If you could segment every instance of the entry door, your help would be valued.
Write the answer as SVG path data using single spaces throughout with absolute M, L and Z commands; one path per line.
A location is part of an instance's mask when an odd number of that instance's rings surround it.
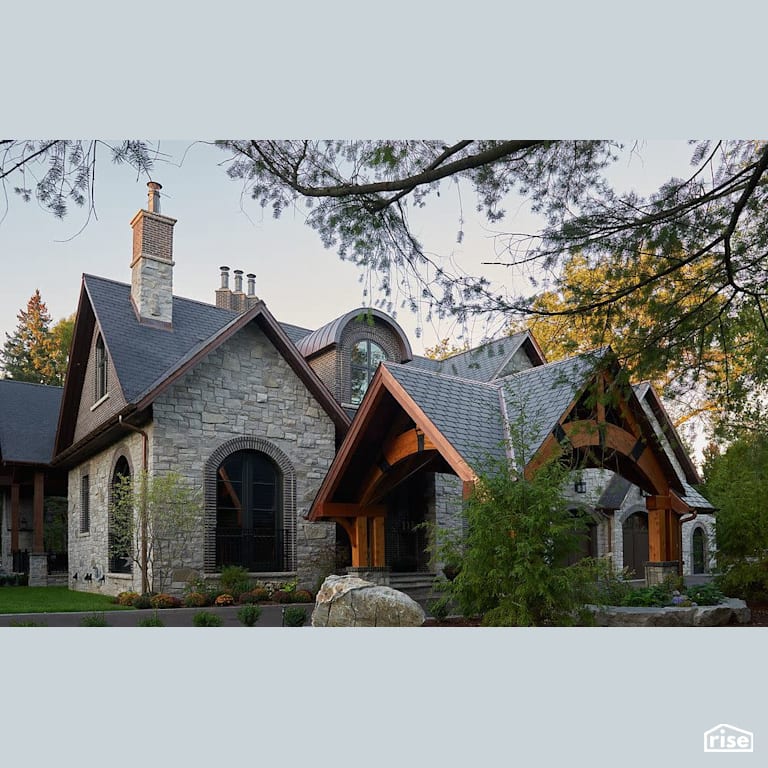
M 649 558 L 648 529 L 648 518 L 647 513 L 639 512 L 629 516 L 623 526 L 623 542 L 624 566 L 632 572 L 635 578 L 644 578 L 645 574 L 644 567 Z

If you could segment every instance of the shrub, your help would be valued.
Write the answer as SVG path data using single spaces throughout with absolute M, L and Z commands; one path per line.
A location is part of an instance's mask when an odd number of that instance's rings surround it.
M 261 616 L 262 610 L 260 606 L 253 604 L 245 605 L 238 610 L 237 615 L 239 621 L 246 626 L 253 627 Z
M 141 609 L 147 609 L 151 607 L 151 599 L 153 595 L 149 593 L 139 595 L 133 600 L 133 604 L 134 608 Z
M 292 594 L 281 589 L 276 589 L 278 590 L 273 591 L 270 597 L 271 601 L 279 604 L 284 603 L 289 603 L 293 601 L 293 596 Z
M 222 625 L 222 618 L 208 611 L 201 611 L 193 616 L 192 622 L 195 627 L 217 627 Z
M 294 627 L 301 627 L 306 623 L 307 617 L 306 609 L 296 606 L 289 606 L 282 609 L 283 626 Z
M 257 587 L 249 591 L 240 594 L 238 601 L 241 604 L 250 604 L 268 601 L 270 596 L 268 590 L 262 587 Z
M 115 601 L 118 605 L 125 606 L 130 606 L 134 605 L 135 600 L 140 597 L 139 593 L 132 591 L 123 591 L 116 596 Z
M 250 590 L 252 586 L 247 569 L 242 566 L 226 566 L 221 569 L 219 583 L 222 590 L 227 594 L 233 595 L 236 599 L 242 593 Z
M 667 584 L 661 584 L 648 587 L 633 589 L 626 595 L 621 605 L 629 607 L 659 607 L 671 604 L 672 598 L 672 591 Z
M 104 627 L 108 626 L 105 617 L 103 613 L 95 613 L 83 617 L 80 622 L 80 627 Z
M 450 608 L 449 603 L 449 599 L 445 597 L 440 598 L 429 601 L 428 608 L 430 615 L 439 621 L 443 620 L 448 616 Z
M 725 596 L 715 584 L 709 583 L 708 584 L 694 585 L 687 588 L 686 593 L 690 600 L 701 606 L 708 605 L 717 605 L 725 600 Z
M 199 592 L 190 592 L 184 597 L 183 602 L 184 606 L 189 607 L 203 607 L 210 605 L 211 601 L 209 600 L 208 596 Z
M 756 603 L 768 603 L 768 561 L 746 561 L 735 563 L 716 576 L 715 584 L 727 597 L 733 597 Z
M 150 598 L 150 606 L 155 609 L 176 608 L 181 606 L 181 599 L 177 597 L 164 593 L 160 593 Z
M 301 589 L 289 594 L 291 598 L 291 602 L 298 603 L 310 603 L 314 602 L 314 597 L 312 593 L 308 590 Z
M 234 597 L 229 594 L 222 594 L 215 598 L 214 604 L 217 606 L 228 606 L 234 604 Z
M 161 627 L 165 626 L 164 622 L 158 617 L 156 610 L 153 616 L 142 619 L 138 622 L 138 627 Z

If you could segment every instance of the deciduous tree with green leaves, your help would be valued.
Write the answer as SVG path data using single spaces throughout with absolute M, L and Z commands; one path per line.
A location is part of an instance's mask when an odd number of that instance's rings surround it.
M 123 476 L 112 488 L 110 508 L 110 555 L 127 553 L 130 558 L 140 569 L 143 588 L 149 591 L 163 591 L 170 586 L 174 569 L 188 567 L 196 541 L 202 537 L 203 509 L 201 488 L 193 488 L 184 477 L 174 472 L 153 475 L 141 471 L 135 477 Z

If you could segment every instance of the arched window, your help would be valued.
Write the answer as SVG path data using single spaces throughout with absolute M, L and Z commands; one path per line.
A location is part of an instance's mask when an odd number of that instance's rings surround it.
M 356 343 L 352 349 L 351 356 L 351 403 L 357 405 L 361 402 L 376 369 L 379 363 L 386 360 L 386 355 L 381 346 L 374 342 L 366 339 Z
M 108 525 L 109 571 L 113 573 L 132 573 L 132 556 L 134 536 L 133 506 L 130 500 L 130 487 L 131 471 L 128 461 L 124 456 L 120 456 L 115 465 L 112 476 L 110 490 L 110 505 Z
M 704 530 L 699 526 L 693 531 L 692 538 L 692 569 L 694 574 L 702 574 L 706 572 L 706 546 Z
M 284 525 L 281 500 L 282 477 L 277 466 L 266 454 L 252 450 L 240 450 L 228 455 L 218 467 L 216 486 L 216 569 L 229 565 L 241 565 L 251 572 L 278 572 L 284 569 L 285 559 L 284 554 L 287 535 Z
M 95 400 L 97 401 L 104 397 L 107 393 L 108 383 L 108 377 L 107 373 L 108 367 L 107 353 L 101 334 L 97 338 L 95 348 Z

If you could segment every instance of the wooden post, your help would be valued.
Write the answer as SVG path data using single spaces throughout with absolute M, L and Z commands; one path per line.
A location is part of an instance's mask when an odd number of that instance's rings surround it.
M 668 546 L 667 537 L 666 510 L 662 509 L 648 509 L 648 529 L 649 561 L 654 562 L 661 562 L 669 559 L 666 555 Z
M 385 563 L 385 517 L 371 517 L 372 533 L 371 541 L 372 567 L 384 567 Z
M 18 483 L 12 483 L 11 488 L 11 548 L 12 552 L 18 551 L 19 547 L 20 508 L 20 496 Z
M 33 543 L 32 552 L 38 554 L 44 553 L 44 475 L 42 471 L 36 471 L 34 475 L 33 517 Z
M 368 518 L 364 516 L 360 516 L 355 518 L 354 524 L 355 540 L 352 544 L 352 567 L 361 568 L 368 567 L 369 563 L 368 556 Z

